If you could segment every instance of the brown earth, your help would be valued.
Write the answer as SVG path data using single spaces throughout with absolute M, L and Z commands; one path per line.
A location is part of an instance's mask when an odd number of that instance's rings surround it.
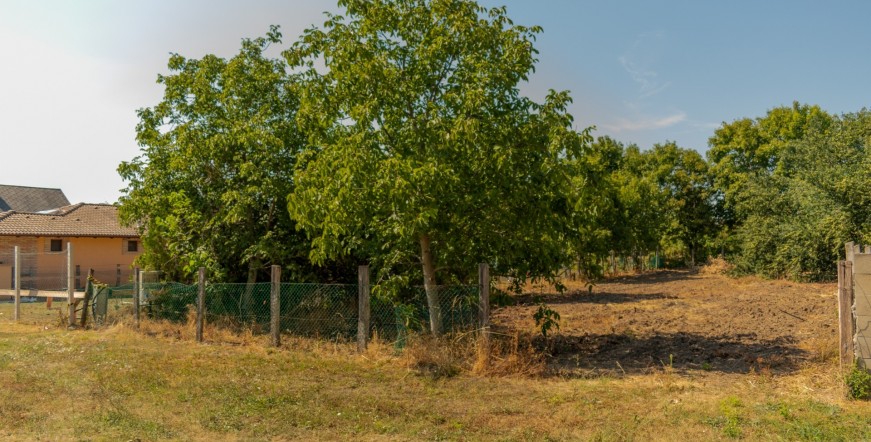
M 550 368 L 554 373 L 577 376 L 642 373 L 663 369 L 681 371 L 703 370 L 730 373 L 766 372 L 787 374 L 806 366 L 830 361 L 837 355 L 837 318 L 836 283 L 814 284 L 752 278 L 732 278 L 719 274 L 678 271 L 661 271 L 650 273 L 612 278 L 596 285 L 591 293 L 580 284 L 567 283 L 569 289 L 562 294 L 543 288 L 528 287 L 523 295 L 514 296 L 515 305 L 493 310 L 494 330 L 508 334 L 517 329 L 538 334 L 537 343 L 549 353 Z M 532 317 L 542 301 L 561 315 L 560 330 L 543 340 Z

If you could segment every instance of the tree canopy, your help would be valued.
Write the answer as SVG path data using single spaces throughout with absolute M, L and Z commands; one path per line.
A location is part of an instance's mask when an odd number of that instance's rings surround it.
M 379 264 L 381 281 L 407 280 L 417 266 L 426 288 L 433 332 L 439 331 L 437 282 L 467 277 L 476 262 L 490 261 L 517 274 L 545 275 L 559 268 L 567 259 L 562 243 L 566 232 L 567 196 L 570 169 L 565 160 L 581 156 L 588 139 L 587 132 L 573 132 L 566 106 L 571 100 L 566 92 L 551 92 L 541 105 L 521 95 L 518 88 L 534 69 L 536 51 L 531 44 L 540 28 L 514 25 L 503 8 L 486 9 L 469 0 L 342 0 L 346 14 L 330 16 L 323 29 L 311 28 L 285 55 L 291 65 L 302 69 L 304 81 L 299 118 L 313 147 L 299 163 L 289 206 L 293 218 L 313 237 L 312 256 L 318 262 L 355 251 Z
M 403 288 L 424 283 L 432 332 L 441 332 L 439 285 L 472 282 L 477 262 L 489 262 L 496 274 L 525 278 L 553 278 L 560 269 L 575 267 L 591 281 L 602 275 L 605 261 L 615 255 L 632 258 L 637 266 L 652 252 L 692 265 L 715 253 L 723 254 L 740 272 L 801 279 L 830 278 L 844 241 L 871 241 L 871 197 L 861 191 L 869 187 L 871 119 L 867 110 L 836 116 L 807 103 L 773 108 L 762 117 L 737 119 L 715 130 L 706 156 L 670 141 L 643 148 L 573 128 L 569 92 L 552 90 L 541 103 L 524 96 L 519 88 L 532 77 L 537 60 L 534 42 L 541 29 L 514 24 L 504 8 L 485 8 L 470 0 L 341 0 L 342 15 L 329 15 L 323 26 L 308 29 L 276 58 L 265 55 L 268 47 L 282 43 L 277 26 L 260 38 L 243 40 L 240 52 L 228 60 L 211 54 L 196 60 L 172 54 L 168 74 L 157 78 L 165 90 L 161 103 L 138 110 L 137 137 L 142 154 L 118 167 L 128 186 L 119 204 L 123 221 L 140 226 L 146 251 L 139 263 L 165 271 L 168 278 L 188 279 L 199 266 L 209 267 L 212 279 L 253 282 L 267 265 L 280 264 L 294 280 L 347 278 L 351 263 L 369 263 L 376 271 L 374 294 L 405 301 Z
M 145 251 L 139 263 L 165 271 L 168 278 L 189 279 L 200 266 L 208 267 L 212 280 L 233 280 L 256 277 L 256 272 L 268 264 L 281 264 L 296 270 L 296 277 L 305 277 L 310 268 L 306 258 L 308 248 L 304 237 L 297 233 L 286 209 L 286 197 L 293 189 L 293 169 L 297 155 L 305 148 L 305 140 L 295 125 L 298 99 L 293 89 L 294 78 L 288 75 L 284 61 L 263 55 L 269 45 L 280 43 L 281 33 L 274 27 L 265 37 L 243 40 L 240 52 L 229 60 L 213 55 L 194 60 L 173 53 L 168 64 L 171 74 L 158 76 L 158 83 L 164 85 L 164 98 L 158 105 L 138 110 L 137 140 L 142 149 L 141 155 L 119 166 L 119 172 L 128 184 L 120 203 L 120 213 L 124 221 L 141 227 Z

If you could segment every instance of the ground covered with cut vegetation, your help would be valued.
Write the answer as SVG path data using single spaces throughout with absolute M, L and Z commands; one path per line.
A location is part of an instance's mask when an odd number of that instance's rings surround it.
M 392 347 L 375 345 L 365 355 L 356 355 L 351 344 L 287 338 L 282 349 L 270 349 L 259 336 L 244 336 L 233 343 L 194 344 L 187 329 L 175 331 L 145 324 L 139 332 L 125 325 L 86 331 L 66 331 L 53 319 L 43 325 L 9 323 L 10 304 L 0 304 L 0 439 L 6 440 L 348 440 L 712 440 L 738 438 L 776 440 L 871 440 L 871 402 L 846 400 L 835 351 L 833 286 L 672 272 L 615 279 L 597 286 L 591 295 L 578 292 L 545 298 L 562 315 L 561 330 L 552 337 L 547 368 L 535 376 L 482 376 L 470 370 L 438 371 L 420 362 L 426 349 L 412 347 L 397 356 Z M 494 311 L 501 328 L 513 320 L 515 332 L 534 327 L 524 297 L 519 304 Z
M 560 332 L 546 343 L 555 369 L 579 375 L 620 372 L 643 373 L 666 366 L 683 372 L 699 370 L 745 373 L 752 371 L 788 374 L 814 364 L 827 364 L 837 353 L 837 316 L 836 283 L 798 283 L 780 280 L 765 280 L 753 277 L 729 278 L 704 267 L 701 272 L 665 271 L 607 279 L 590 291 L 579 283 L 565 282 L 570 287 L 561 295 L 548 288 L 527 287 L 528 294 L 516 298 L 516 305 L 495 310 L 494 320 L 498 327 L 507 330 L 535 330 L 533 315 L 542 301 L 561 315 Z

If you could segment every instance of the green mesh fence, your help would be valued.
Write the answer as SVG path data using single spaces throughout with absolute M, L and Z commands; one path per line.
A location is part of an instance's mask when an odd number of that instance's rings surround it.
M 372 327 L 372 332 L 382 339 L 396 342 L 399 346 L 404 345 L 405 339 L 409 332 L 425 332 L 430 330 L 430 317 L 425 287 L 410 287 L 405 295 L 410 300 L 401 303 L 378 299 L 373 299 L 370 303 L 370 319 Z M 443 333 L 456 333 L 475 329 L 479 327 L 479 298 L 477 286 L 437 286 L 441 326 Z
M 254 284 L 210 284 L 205 287 L 205 319 L 206 323 L 233 327 L 246 327 L 268 331 L 268 327 L 270 315 L 270 283 L 256 283 Z M 195 303 L 196 297 L 196 286 L 194 286 L 193 298 Z
M 351 338 L 357 334 L 358 309 L 358 285 L 326 284 L 281 284 L 280 306 L 281 310 L 281 330 L 298 335 L 331 338 Z
M 280 288 L 280 328 L 282 332 L 302 336 L 332 339 L 353 339 L 357 333 L 358 309 L 358 286 L 354 284 L 319 284 L 281 283 Z M 252 330 L 256 333 L 267 333 L 270 329 L 271 307 L 271 283 L 256 283 L 252 284 L 207 284 L 205 291 L 205 320 L 209 324 L 231 328 Z M 423 332 L 429 330 L 429 311 L 424 287 L 409 287 L 402 297 L 411 301 L 397 302 L 373 297 L 370 301 L 370 331 L 372 335 L 388 341 L 403 342 L 409 332 Z M 438 292 L 442 330 L 448 334 L 478 328 L 478 286 L 440 286 Z M 186 320 L 197 299 L 197 286 L 172 283 L 145 284 L 146 301 L 142 306 L 150 317 L 181 322 Z M 132 286 L 113 288 L 113 293 L 121 293 L 132 297 Z
M 149 317 L 181 322 L 186 320 L 191 309 L 196 303 L 198 289 L 197 285 L 187 285 L 170 282 L 168 283 L 145 283 L 142 288 L 141 307 Z M 133 297 L 132 289 L 129 296 Z

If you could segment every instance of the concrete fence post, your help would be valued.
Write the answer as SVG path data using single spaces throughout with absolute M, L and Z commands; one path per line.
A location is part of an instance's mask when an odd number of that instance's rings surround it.
M 278 265 L 271 265 L 271 273 L 270 322 L 271 335 L 272 339 L 272 346 L 277 347 L 281 346 L 280 327 L 281 322 L 280 309 L 281 273 L 281 267 Z
M 481 360 L 485 365 L 489 365 L 490 357 L 490 308 L 489 304 L 490 294 L 490 276 L 489 265 L 486 263 L 480 263 L 478 267 L 478 281 L 479 303 L 479 318 L 481 333 L 480 350 Z
M 140 299 L 142 288 L 142 276 L 141 271 L 139 267 L 134 267 L 134 282 L 133 297 L 132 301 L 133 305 L 133 311 L 135 327 L 138 328 L 140 320 Z
M 481 327 L 488 332 L 489 328 L 490 309 L 489 305 L 490 291 L 490 278 L 489 265 L 486 263 L 480 263 L 478 270 L 479 307 L 479 319 Z
M 76 324 L 76 307 L 74 295 L 75 289 L 75 279 L 73 259 L 73 246 L 71 242 L 67 242 L 67 290 L 68 312 L 68 325 L 70 328 L 74 328 Z
M 369 341 L 370 321 L 370 300 L 369 269 L 368 265 L 360 265 L 358 268 L 358 328 L 357 332 L 358 344 L 358 351 L 362 352 L 366 350 Z
M 204 310 L 205 306 L 205 268 L 200 266 L 198 273 L 198 291 L 196 311 L 196 341 L 202 343 L 203 339 Z
M 21 275 L 20 268 L 21 263 L 19 246 L 14 246 L 14 257 L 13 262 L 14 268 L 14 272 L 13 276 L 14 280 L 14 320 L 17 322 L 20 318 L 20 291 L 21 287 L 20 276 Z

